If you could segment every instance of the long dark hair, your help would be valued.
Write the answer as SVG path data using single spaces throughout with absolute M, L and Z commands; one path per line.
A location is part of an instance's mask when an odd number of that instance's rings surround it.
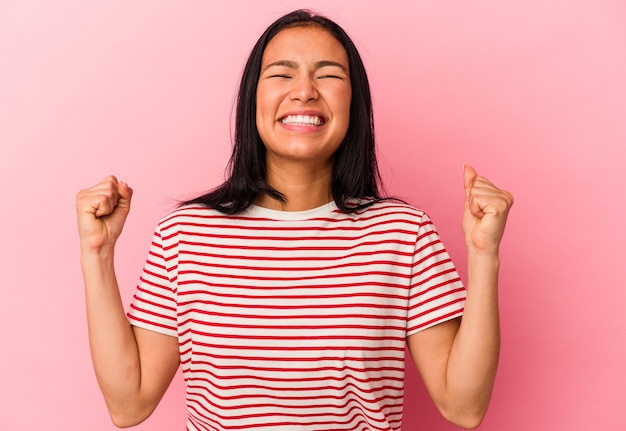
M 285 197 L 266 182 L 266 151 L 256 126 L 256 94 L 264 50 L 271 39 L 284 29 L 303 26 L 319 26 L 334 36 L 342 45 L 347 52 L 352 90 L 349 125 L 345 138 L 335 153 L 331 183 L 332 196 L 339 209 L 345 212 L 353 212 L 364 208 L 381 199 L 380 190 L 383 186 L 376 158 L 371 95 L 367 75 L 361 58 L 353 42 L 342 28 L 330 19 L 307 10 L 297 10 L 281 17 L 269 26 L 255 44 L 244 68 L 237 99 L 234 144 L 228 167 L 229 176 L 222 185 L 205 194 L 181 204 L 202 204 L 227 214 L 234 214 L 246 210 L 262 192 L 281 202 L 285 202 Z

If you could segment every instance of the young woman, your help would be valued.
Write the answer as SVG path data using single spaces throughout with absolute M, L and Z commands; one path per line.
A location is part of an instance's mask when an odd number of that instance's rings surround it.
M 123 309 L 113 267 L 114 248 L 130 208 L 132 189 L 112 176 L 78 194 L 77 208 L 91 347 L 96 374 L 113 421 L 117 426 L 131 426 L 144 420 L 153 412 L 180 364 L 187 384 L 188 430 L 400 430 L 403 405 L 404 350 L 407 345 L 432 398 L 446 419 L 466 428 L 478 426 L 488 406 L 498 362 L 499 332 L 497 289 L 499 245 L 513 198 L 468 167 L 464 167 L 465 206 L 463 224 L 468 256 L 468 285 L 465 289 L 430 219 L 421 211 L 401 202 L 382 197 L 376 161 L 369 85 L 359 54 L 346 33 L 330 19 L 298 10 L 275 21 L 256 43 L 243 73 L 237 106 L 235 144 L 227 182 L 212 191 L 186 203 L 163 219 L 157 226 L 147 262 L 128 315 Z

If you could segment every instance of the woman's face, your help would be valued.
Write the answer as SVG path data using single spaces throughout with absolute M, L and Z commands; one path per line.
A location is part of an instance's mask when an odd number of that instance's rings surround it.
M 316 26 L 288 28 L 278 33 L 268 44 L 264 51 L 256 98 L 257 103 L 256 120 L 258 132 L 267 149 L 268 164 L 290 163 L 295 161 L 329 167 L 333 156 L 346 134 L 350 120 L 351 86 L 347 53 L 341 44 L 328 31 Z

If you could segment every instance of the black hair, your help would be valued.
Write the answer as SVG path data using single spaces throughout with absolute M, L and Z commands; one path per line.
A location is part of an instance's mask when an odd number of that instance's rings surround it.
M 266 182 L 266 151 L 256 126 L 256 92 L 261 70 L 263 53 L 270 40 L 283 30 L 295 27 L 318 26 L 333 35 L 343 46 L 348 56 L 352 94 L 349 125 L 345 138 L 334 154 L 331 184 L 332 196 L 339 209 L 345 212 L 352 212 L 363 209 L 381 199 L 380 190 L 383 186 L 376 158 L 372 104 L 368 78 L 362 61 L 357 49 L 351 39 L 339 25 L 324 16 L 302 9 L 290 13 L 279 18 L 268 27 L 255 44 L 244 68 L 237 99 L 233 150 L 228 165 L 228 177 L 223 184 L 207 193 L 182 203 L 182 205 L 202 204 L 227 214 L 235 214 L 243 211 L 251 205 L 262 192 L 284 204 L 286 198 Z

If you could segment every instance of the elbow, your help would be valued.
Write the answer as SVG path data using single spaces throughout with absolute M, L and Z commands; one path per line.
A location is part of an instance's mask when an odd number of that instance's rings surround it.
M 477 416 L 473 416 L 471 417 L 467 417 L 457 421 L 453 422 L 456 425 L 462 428 L 472 430 L 478 428 L 482 422 L 483 418 L 484 417 Z
M 481 424 L 484 418 L 486 413 L 486 409 L 482 409 L 474 411 L 465 411 L 463 412 L 457 411 L 453 413 L 451 412 L 441 412 L 445 419 L 457 426 L 466 429 L 474 429 L 478 428 Z
M 141 423 L 147 419 L 150 415 L 152 411 L 146 412 L 138 410 L 117 410 L 109 408 L 109 412 L 110 418 L 113 424 L 118 428 L 126 428 L 133 427 Z
M 140 419 L 133 417 L 129 416 L 115 415 L 110 415 L 112 423 L 118 428 L 126 428 L 133 427 L 139 424 L 145 420 L 145 418 L 140 418 Z
M 111 422 L 118 428 L 127 428 L 135 426 L 142 422 L 143 420 L 139 420 L 135 418 L 128 415 L 110 414 Z

